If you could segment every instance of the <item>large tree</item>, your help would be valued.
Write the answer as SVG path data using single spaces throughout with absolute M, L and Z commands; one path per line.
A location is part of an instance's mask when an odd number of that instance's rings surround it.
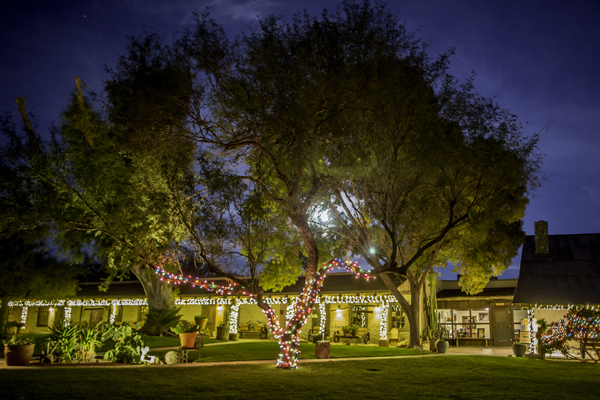
M 418 324 L 421 291 L 434 267 L 452 262 L 463 274 L 460 285 L 472 294 L 480 291 L 491 276 L 502 273 L 515 255 L 524 237 L 520 221 L 524 214 L 528 194 L 537 185 L 539 158 L 535 151 L 538 137 L 525 138 L 515 116 L 502 109 L 492 101 L 472 93 L 471 81 L 462 87 L 446 72 L 447 64 L 444 58 L 433 63 L 426 58 L 398 58 L 386 64 L 390 67 L 381 77 L 372 96 L 365 96 L 363 108 L 351 120 L 352 141 L 340 148 L 340 154 L 356 162 L 347 169 L 334 171 L 328 176 L 329 186 L 323 194 L 338 222 L 334 229 L 352 241 L 354 252 L 362 256 L 382 278 L 406 312 L 410 325 L 410 346 L 416 346 L 419 335 Z M 396 288 L 406 279 L 409 283 L 411 295 L 410 304 Z
M 25 110 L 24 99 L 19 102 L 26 133 L 23 137 L 15 132 L 14 126 L 7 127 L 26 180 L 35 183 L 37 200 L 30 215 L 36 222 L 28 225 L 22 221 L 10 227 L 9 231 L 45 226 L 52 230 L 58 245 L 69 256 L 82 259 L 87 252 L 93 252 L 96 257 L 104 260 L 110 273 L 109 279 L 131 272 L 141 281 L 147 296 L 150 312 L 157 312 L 174 307 L 173 290 L 154 273 L 156 264 L 168 269 L 176 268 L 180 246 L 187 236 L 187 230 L 173 215 L 183 190 L 192 176 L 192 167 L 196 150 L 192 144 L 172 134 L 178 119 L 185 117 L 179 111 L 179 104 L 188 102 L 192 90 L 186 69 L 172 60 L 158 35 L 150 34 L 141 39 L 131 38 L 127 51 L 105 85 L 106 101 L 101 103 L 86 95 L 81 81 L 76 78 L 76 89 L 62 116 L 61 124 L 53 130 L 51 143 L 41 142 Z
M 341 226 L 336 232 L 352 242 L 354 252 L 361 255 L 380 275 L 405 310 L 411 322 L 411 345 L 417 345 L 419 298 L 426 277 L 433 267 L 453 260 L 466 274 L 465 287 L 481 288 L 490 275 L 500 273 L 515 252 L 522 233 L 518 221 L 523 215 L 528 193 L 535 187 L 540 161 L 534 151 L 538 136 L 525 139 L 515 117 L 492 102 L 473 93 L 471 80 L 461 87 L 447 71 L 451 51 L 432 61 L 423 46 L 380 4 L 344 2 L 335 15 L 324 11 L 320 18 L 297 14 L 290 25 L 272 16 L 263 21 L 258 29 L 231 44 L 213 21 L 199 17 L 197 30 L 186 34 L 181 41 L 184 55 L 191 58 L 198 73 L 196 83 L 206 90 L 189 109 L 206 111 L 189 113 L 196 129 L 187 133 L 191 139 L 215 146 L 231 156 L 242 158 L 251 166 L 243 177 L 256 183 L 270 200 L 278 204 L 299 233 L 307 250 L 307 283 L 316 276 L 319 253 L 309 218 L 317 202 L 327 201 Z M 399 282 L 409 279 L 412 295 L 410 304 L 397 289 Z

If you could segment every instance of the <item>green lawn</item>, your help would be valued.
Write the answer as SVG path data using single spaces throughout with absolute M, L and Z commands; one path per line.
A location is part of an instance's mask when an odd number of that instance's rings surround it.
M 304 364 L 296 371 L 279 371 L 271 364 L 209 367 L 170 367 L 166 366 L 125 368 L 119 367 L 102 368 L 32 367 L 0 371 L 0 394 L 3 399 L 104 399 L 110 398 L 141 399 L 155 398 L 168 399 L 316 399 L 401 399 L 428 398 L 465 399 L 538 399 L 598 398 L 599 365 L 514 358 L 473 356 L 430 356 L 388 360 L 348 361 Z
M 211 346 L 201 348 L 201 362 L 243 361 L 260 360 L 277 360 L 279 352 L 279 346 L 277 342 L 271 341 L 264 342 L 232 343 L 227 345 Z M 372 346 L 341 346 L 335 345 L 331 347 L 331 358 L 370 357 L 410 355 L 422 354 L 421 350 L 397 348 L 391 348 Z M 311 343 L 302 343 L 300 347 L 300 359 L 315 359 L 315 344 Z M 158 351 L 151 351 L 150 355 L 158 356 L 163 361 L 167 350 L 162 350 Z M 189 360 L 194 362 L 197 358 L 197 352 L 189 352 Z

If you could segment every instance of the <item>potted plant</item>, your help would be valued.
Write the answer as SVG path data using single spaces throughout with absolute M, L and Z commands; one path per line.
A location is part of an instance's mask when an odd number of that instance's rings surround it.
M 351 329 L 352 335 L 352 336 L 356 337 L 358 334 L 359 326 L 357 325 L 352 325 Z
M 527 345 L 528 344 L 517 341 L 515 341 L 512 346 L 514 355 L 517 357 L 524 357 L 525 354 L 527 350 Z
M 348 336 L 350 332 L 351 328 L 348 326 L 343 326 L 342 328 L 344 336 Z
M 195 318 L 195 323 L 200 327 L 197 329 L 201 330 L 203 330 L 206 328 L 208 317 L 204 315 L 197 315 L 193 318 Z
M 439 354 L 444 354 L 447 352 L 448 348 L 448 342 L 444 339 L 438 339 L 436 343 L 436 349 Z
M 182 347 L 191 348 L 195 348 L 195 341 L 197 334 L 197 326 L 193 325 L 189 322 L 181 319 L 175 327 L 171 327 L 170 330 L 174 333 L 179 335 L 180 341 Z
M 229 327 L 228 326 L 225 322 L 221 322 L 217 328 L 217 337 L 215 337 L 219 340 L 228 340 Z
M 32 338 L 28 337 L 19 337 L 14 334 L 11 338 L 3 341 L 4 345 L 4 352 L 7 366 L 27 366 L 31 360 L 35 346 Z

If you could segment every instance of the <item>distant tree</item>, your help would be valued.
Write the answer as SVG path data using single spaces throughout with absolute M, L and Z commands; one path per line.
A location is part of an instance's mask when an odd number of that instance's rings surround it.
M 5 334 L 9 310 L 8 303 L 13 300 L 29 299 L 46 300 L 75 296 L 77 288 L 77 275 L 80 271 L 67 263 L 59 261 L 47 253 L 40 244 L 28 243 L 21 238 L 14 236 L 0 240 L 0 253 L 3 257 L 0 261 L 0 334 Z

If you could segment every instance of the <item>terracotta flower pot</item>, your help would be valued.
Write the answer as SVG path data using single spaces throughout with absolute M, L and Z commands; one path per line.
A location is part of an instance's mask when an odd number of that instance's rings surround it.
M 27 366 L 29 363 L 32 357 L 35 345 L 33 344 L 28 345 L 4 345 L 4 352 L 7 366 Z
M 179 334 L 180 342 L 182 347 L 193 348 L 195 344 L 195 340 L 197 335 L 196 333 L 181 333 Z
M 206 327 L 208 319 L 207 318 L 204 318 L 195 320 L 197 326 L 198 325 L 200 330 L 204 330 Z

